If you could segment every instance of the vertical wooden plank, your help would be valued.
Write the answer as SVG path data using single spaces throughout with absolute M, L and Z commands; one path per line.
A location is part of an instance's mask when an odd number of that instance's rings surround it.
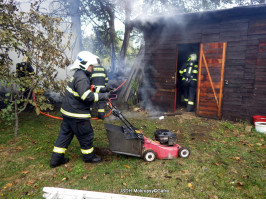
M 219 100 L 218 113 L 218 118 L 221 119 L 222 115 L 221 117 L 221 112 L 222 100 L 223 94 L 224 78 L 224 71 L 226 56 L 226 52 L 227 44 L 225 41 L 223 44 L 223 51 L 222 64 L 221 75 L 220 90 Z
M 203 49 L 203 44 L 200 44 L 200 55 L 199 59 L 200 57 L 199 62 L 200 60 L 199 64 L 198 77 L 197 92 L 197 114 L 199 114 L 200 97 L 200 93 L 201 77 L 202 61 Z
M 174 106 L 174 110 L 176 110 L 176 109 L 177 105 L 176 107 L 177 95 L 177 82 L 178 68 L 178 48 L 176 45 L 176 66 L 175 81 L 175 91 Z

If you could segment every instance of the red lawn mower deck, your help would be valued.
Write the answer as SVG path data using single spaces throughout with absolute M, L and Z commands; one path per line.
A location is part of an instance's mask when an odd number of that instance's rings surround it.
M 178 157 L 184 158 L 188 158 L 190 154 L 190 150 L 188 148 L 182 147 L 176 143 L 177 138 L 175 134 L 168 130 L 164 129 L 156 130 L 154 134 L 156 141 L 150 139 L 145 137 L 141 130 L 136 129 L 122 114 L 121 112 L 116 109 L 117 108 L 110 103 L 112 102 L 108 102 L 108 105 L 111 110 L 113 115 L 120 119 L 124 125 L 122 126 L 118 126 L 110 124 L 105 123 L 105 126 L 110 146 L 110 150 L 114 153 L 132 156 L 138 157 L 142 157 L 145 161 L 150 162 L 156 159 L 172 159 Z

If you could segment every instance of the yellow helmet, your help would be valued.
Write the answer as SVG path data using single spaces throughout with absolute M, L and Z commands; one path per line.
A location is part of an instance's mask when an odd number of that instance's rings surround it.
M 190 54 L 189 59 L 190 57 L 190 61 L 196 61 L 197 59 L 197 54 L 193 53 L 194 54 Z

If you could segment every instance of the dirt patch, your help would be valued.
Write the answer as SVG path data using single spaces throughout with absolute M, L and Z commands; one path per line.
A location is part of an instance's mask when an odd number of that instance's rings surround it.
M 209 133 L 209 128 L 202 126 L 196 125 L 195 127 L 195 125 L 192 127 L 193 131 L 191 131 L 189 135 L 191 140 L 202 141 L 209 140 L 213 139 L 212 138 Z
M 192 133 L 191 135 L 190 133 L 190 138 L 191 140 L 202 141 L 210 140 L 211 138 L 211 137 L 203 133 Z
M 185 108 L 179 108 L 177 109 L 173 112 L 168 112 L 163 115 L 168 116 L 174 116 L 179 118 L 180 119 L 185 119 L 183 120 L 190 119 L 194 119 L 198 117 L 196 116 L 195 112 L 187 112 Z
M 108 148 L 94 147 L 95 153 L 98 155 L 103 156 L 110 155 L 114 155 L 114 153 L 112 153 L 112 151 Z
M 200 141 L 204 141 L 211 140 L 212 138 L 210 135 L 210 126 L 212 127 L 211 123 L 211 119 L 199 118 L 196 114 L 195 112 L 187 112 L 185 108 L 179 108 L 173 113 L 168 113 L 167 115 L 173 116 L 178 119 L 179 123 L 182 124 L 186 124 L 186 121 L 190 121 L 188 126 L 180 128 L 180 134 L 178 134 L 181 139 L 186 136 L 189 136 L 190 141 L 191 140 Z

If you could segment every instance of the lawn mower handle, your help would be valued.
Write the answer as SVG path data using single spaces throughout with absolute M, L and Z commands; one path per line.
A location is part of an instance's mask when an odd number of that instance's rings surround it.
M 137 134 L 133 125 L 125 118 L 121 112 L 122 111 L 120 111 L 112 104 L 110 100 L 109 99 L 109 103 L 108 101 L 107 104 L 109 108 L 112 112 L 113 115 L 121 120 L 126 127 L 128 128 L 131 133 L 132 134 L 139 138 L 140 137 L 139 134 Z

